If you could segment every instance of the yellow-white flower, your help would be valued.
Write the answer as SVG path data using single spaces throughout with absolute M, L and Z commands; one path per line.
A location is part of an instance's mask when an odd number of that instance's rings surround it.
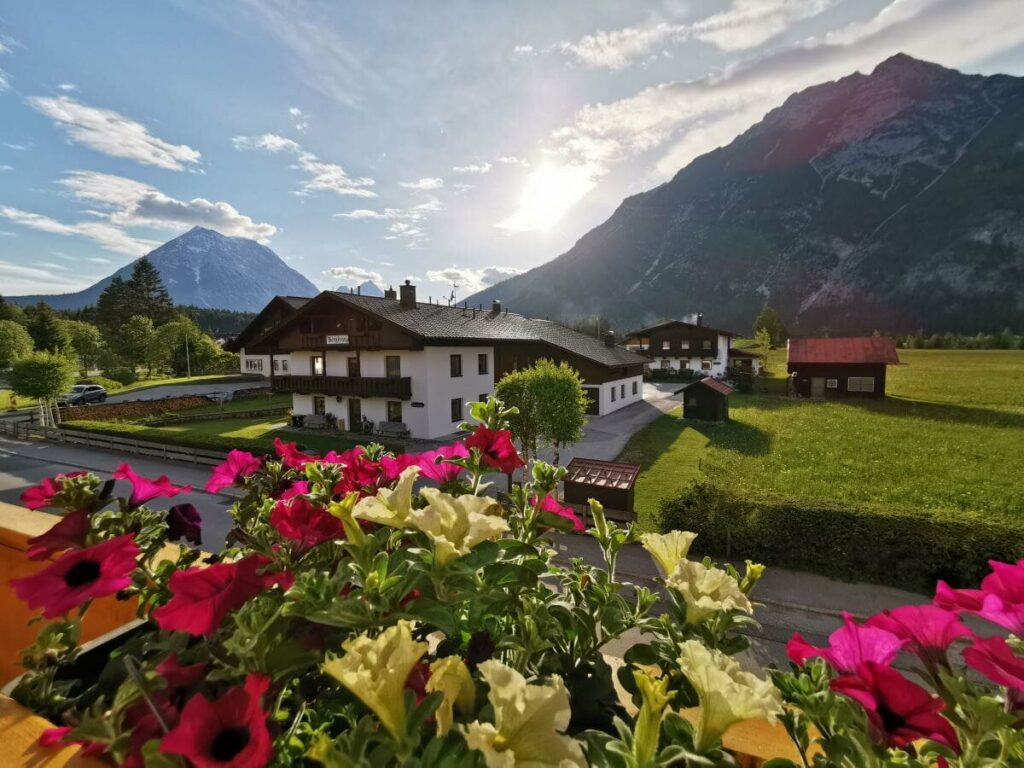
M 428 500 L 428 507 L 410 512 L 409 522 L 432 540 L 437 561 L 443 565 L 458 557 L 468 554 L 472 548 L 483 541 L 496 539 L 509 529 L 507 522 L 499 516 L 500 506 L 493 498 L 472 495 L 452 496 L 434 488 L 424 488 L 421 494 Z
M 364 498 L 357 503 L 354 512 L 355 517 L 399 529 L 408 527 L 409 517 L 412 510 L 413 486 L 420 472 L 419 468 L 414 466 L 402 471 L 394 489 L 380 489 L 376 496 Z
M 664 534 L 644 534 L 641 538 L 642 546 L 650 553 L 664 579 L 674 571 L 679 562 L 686 558 L 690 548 L 697 535 L 692 532 L 675 530 Z
M 459 656 L 449 656 L 431 663 L 430 676 L 425 685 L 425 692 L 430 693 L 440 691 L 444 697 L 435 714 L 438 735 L 445 736 L 451 728 L 454 720 L 453 711 L 456 705 L 463 712 L 472 711 L 475 698 L 475 688 L 469 670 Z
M 714 745 L 733 724 L 749 719 L 765 718 L 774 723 L 782 710 L 781 695 L 772 683 L 742 670 L 738 662 L 717 650 L 707 648 L 700 641 L 688 640 L 680 645 L 679 665 L 698 695 L 700 707 L 695 743 L 698 752 L 705 751 Z
M 641 707 L 634 726 L 634 756 L 640 766 L 650 765 L 657 753 L 660 736 L 661 722 L 665 708 L 676 694 L 668 691 L 669 678 L 665 677 L 656 679 L 642 669 L 633 669 L 633 676 L 641 697 Z
M 343 642 L 344 655 L 324 662 L 323 670 L 339 682 L 376 714 L 384 726 L 397 738 L 405 736 L 406 716 L 404 689 L 410 672 L 428 649 L 428 643 L 414 641 L 411 634 L 411 623 L 403 620 L 372 639 L 366 633 Z
M 489 660 L 479 665 L 480 674 L 490 687 L 488 698 L 494 710 L 494 723 L 471 722 L 463 731 L 468 746 L 483 753 L 488 768 L 569 768 L 586 766 L 582 749 L 574 739 L 561 733 L 568 727 L 571 715 L 568 693 L 560 677 L 555 676 L 545 685 L 529 685 L 520 673 L 496 660 Z
M 718 612 L 737 610 L 750 614 L 753 612 L 753 607 L 748 597 L 744 594 L 736 580 L 722 569 L 704 566 L 701 562 L 682 560 L 675 568 L 666 580 L 666 585 L 678 594 L 687 604 L 687 622 L 697 623 Z

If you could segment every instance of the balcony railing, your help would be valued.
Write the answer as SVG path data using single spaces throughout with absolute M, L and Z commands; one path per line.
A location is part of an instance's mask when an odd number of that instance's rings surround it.
M 273 392 L 330 395 L 364 398 L 381 397 L 409 400 L 412 396 L 410 377 L 395 378 L 379 377 L 348 377 L 308 375 L 304 376 L 274 376 L 272 383 Z

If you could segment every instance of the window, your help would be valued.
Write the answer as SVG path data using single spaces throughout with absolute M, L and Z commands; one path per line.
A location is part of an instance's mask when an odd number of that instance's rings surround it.
M 489 393 L 483 393 L 479 395 L 478 400 L 480 402 L 486 402 L 487 398 L 489 397 Z
M 400 356 L 385 356 L 386 372 L 386 376 L 389 378 L 401 378 Z M 389 418 L 389 420 L 394 420 Z
M 278 359 L 274 359 L 273 362 L 273 369 L 275 372 L 280 370 L 280 360 Z
M 875 391 L 875 381 L 874 377 L 848 377 L 847 392 L 865 392 L 869 393 Z
M 284 359 L 282 360 L 281 361 L 281 368 L 282 372 L 286 372 L 287 373 L 289 369 L 289 363 L 288 359 Z
M 690 344 L 689 340 L 681 340 L 680 345 L 681 349 L 686 350 L 690 349 Z
M 252 371 L 263 371 L 263 363 L 262 359 L 246 359 L 246 369 Z
M 702 344 L 703 349 L 706 350 L 710 350 L 712 347 L 712 342 L 709 340 L 704 340 Z
M 480 353 L 478 356 L 478 374 L 485 375 L 489 373 L 489 361 L 487 353 Z
M 462 398 L 453 398 L 451 401 L 451 422 L 458 422 L 462 420 L 463 416 L 463 402 Z
M 625 396 L 625 384 L 621 384 L 620 387 L 620 397 L 624 398 Z
M 662 350 L 669 350 L 670 348 L 670 341 L 666 340 L 662 342 Z
M 314 375 L 324 375 L 325 371 L 324 358 L 322 355 L 317 355 L 311 357 L 311 373 Z
M 701 360 L 701 370 L 711 370 L 713 364 L 711 360 Z
M 632 384 L 632 394 L 637 396 L 638 392 L 638 384 L 635 380 Z
M 452 354 L 450 357 L 450 376 L 453 378 L 462 377 L 462 354 Z
M 610 391 L 611 395 L 611 402 L 615 402 L 616 400 L 616 390 L 614 386 L 613 386 Z
M 838 389 L 838 379 L 831 378 L 826 380 L 826 389 Z
M 402 422 L 402 403 L 399 401 L 388 401 L 386 405 L 387 419 L 390 422 Z
M 326 412 L 325 399 L 323 396 L 313 396 L 313 411 L 314 415 L 324 416 Z
M 360 378 L 361 374 L 360 369 L 360 361 L 359 357 L 347 357 L 347 375 L 351 378 Z
M 660 367 L 663 371 L 671 368 L 671 362 L 668 358 L 663 358 L 660 362 Z

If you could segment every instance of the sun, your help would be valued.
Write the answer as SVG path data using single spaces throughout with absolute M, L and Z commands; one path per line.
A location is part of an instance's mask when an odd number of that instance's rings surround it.
M 512 232 L 541 231 L 549 229 L 563 216 L 565 212 L 591 190 L 596 184 L 596 176 L 592 168 L 577 164 L 558 165 L 547 163 L 533 170 L 528 176 L 520 198 L 519 207 L 510 217 L 498 223 L 498 227 Z

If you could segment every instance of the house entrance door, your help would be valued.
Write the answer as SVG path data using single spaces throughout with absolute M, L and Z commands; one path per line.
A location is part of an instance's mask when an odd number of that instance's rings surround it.
M 362 417 L 361 410 L 361 400 L 357 398 L 348 398 L 348 409 L 349 429 L 352 431 L 358 431 L 361 426 Z
M 821 377 L 813 377 L 811 380 L 811 397 L 816 398 L 824 397 L 825 393 L 825 378 Z

